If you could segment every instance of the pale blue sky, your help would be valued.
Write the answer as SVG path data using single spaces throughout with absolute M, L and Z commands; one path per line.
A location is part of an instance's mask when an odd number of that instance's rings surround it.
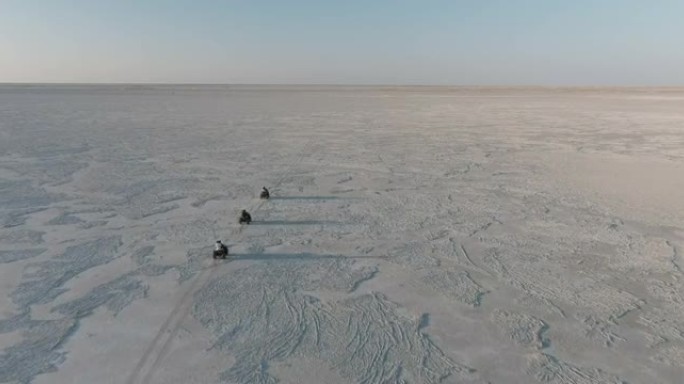
M 0 82 L 160 82 L 183 83 L 295 83 L 508 85 L 527 84 L 552 85 L 684 85 L 684 0 L 375 0 L 318 1 L 308 0 L 108 0 L 0 0 Z

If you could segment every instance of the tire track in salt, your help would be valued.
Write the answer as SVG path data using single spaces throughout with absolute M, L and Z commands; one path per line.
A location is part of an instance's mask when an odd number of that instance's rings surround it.
M 681 274 L 684 274 L 682 267 L 680 264 L 680 258 L 677 246 L 672 243 L 671 241 L 667 240 L 666 243 L 672 250 L 671 263 L 672 263 L 675 270 Z
M 196 276 L 188 289 L 181 299 L 171 312 L 157 333 L 127 380 L 126 384 L 146 383 L 150 382 L 163 359 L 167 354 L 170 347 L 182 324 L 189 314 L 194 294 L 203 288 L 214 276 L 224 263 L 217 265 L 215 261 L 212 268 L 204 269 Z M 298 158 L 288 172 L 283 173 L 271 189 L 276 190 L 282 183 L 296 171 L 296 167 L 301 164 L 307 155 L 306 149 L 310 147 L 316 139 L 312 138 L 304 147 Z M 267 201 L 260 201 L 254 208 L 249 209 L 257 213 Z M 240 236 L 246 226 L 240 226 L 235 236 Z M 309 151 L 308 155 L 314 153 Z

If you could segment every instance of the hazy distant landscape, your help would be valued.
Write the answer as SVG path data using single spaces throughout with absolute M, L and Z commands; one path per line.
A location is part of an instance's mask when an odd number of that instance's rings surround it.
M 56 85 L 0 85 L 0 382 L 6 383 L 556 383 L 680 383 L 684 372 L 684 88 L 419 87 Z M 230 247 L 230 259 L 211 260 L 212 244 L 220 238 Z M 255 223 L 243 228 L 236 223 L 241 208 L 251 212 Z M 273 198 L 265 202 L 256 198 L 262 186 L 270 187 Z

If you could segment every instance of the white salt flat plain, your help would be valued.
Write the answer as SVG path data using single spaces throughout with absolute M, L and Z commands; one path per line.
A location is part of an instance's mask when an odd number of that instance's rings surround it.
M 42 383 L 683 383 L 684 374 L 684 89 L 353 87 L 141 86 L 1 86 L 0 98 L 0 383 Z M 219 238 L 229 245 L 232 255 L 229 261 L 212 261 L 211 244 Z M 253 213 L 254 225 L 241 228 L 235 222 L 243 207 Z M 255 198 L 262 186 L 270 186 L 274 198 L 266 203 Z

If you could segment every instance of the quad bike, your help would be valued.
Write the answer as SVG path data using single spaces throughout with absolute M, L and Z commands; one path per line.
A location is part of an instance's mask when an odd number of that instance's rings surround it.
M 227 258 L 229 252 L 227 247 L 223 247 L 219 250 L 214 250 L 213 253 L 213 258 L 216 259 L 226 259 L 226 256 Z
M 239 224 L 250 224 L 252 220 L 251 215 L 245 211 L 243 210 L 239 219 Z

